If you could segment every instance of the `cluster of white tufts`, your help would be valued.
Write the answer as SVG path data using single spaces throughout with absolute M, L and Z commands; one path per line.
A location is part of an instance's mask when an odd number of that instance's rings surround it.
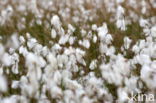
M 156 4 L 155 0 L 0 0 L 0 103 L 113 103 L 117 102 L 122 103 L 128 103 L 133 95 L 130 95 L 133 93 L 137 95 L 137 93 L 156 94 Z

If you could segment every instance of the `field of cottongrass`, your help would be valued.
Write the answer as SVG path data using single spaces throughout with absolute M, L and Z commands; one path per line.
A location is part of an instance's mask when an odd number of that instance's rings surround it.
M 0 103 L 129 103 L 148 102 L 153 103 L 156 95 L 156 0 L 0 0 Z M 140 99 L 139 97 L 142 93 L 144 98 Z

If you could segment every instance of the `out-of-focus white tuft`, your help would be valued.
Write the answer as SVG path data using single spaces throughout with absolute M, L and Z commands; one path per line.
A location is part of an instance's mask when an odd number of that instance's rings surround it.
M 0 75 L 0 91 L 2 92 L 6 92 L 8 88 L 7 81 L 5 77 L 6 76 Z
M 56 29 L 60 29 L 61 25 L 61 23 L 59 17 L 56 15 L 54 15 L 51 19 L 51 23 Z

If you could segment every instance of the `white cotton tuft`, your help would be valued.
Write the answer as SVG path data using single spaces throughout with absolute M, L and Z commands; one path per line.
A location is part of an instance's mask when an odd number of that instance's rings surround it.
M 142 18 L 139 20 L 139 23 L 142 28 L 143 27 L 147 26 L 148 25 L 148 21 Z
M 92 62 L 91 62 L 89 67 L 92 71 L 93 70 L 97 67 L 97 60 L 92 60 Z
M 82 42 L 80 39 L 79 44 L 80 45 L 81 45 L 86 48 L 88 49 L 90 47 L 90 43 L 88 39 L 84 39 Z
M 54 81 L 57 85 L 57 83 L 60 84 L 61 82 L 62 76 L 60 72 L 58 71 L 57 70 L 54 74 L 54 78 L 53 76 L 54 80 Z
M 118 3 L 120 3 L 124 2 L 124 0 L 117 0 Z
M 117 93 L 118 93 L 118 97 L 119 99 L 118 100 L 122 102 L 124 102 L 128 100 L 128 94 L 125 89 L 124 91 L 122 88 L 118 88 Z
M 151 30 L 151 35 L 154 37 L 156 37 L 156 25 L 152 27 Z
M 25 40 L 23 36 L 21 36 L 20 35 L 19 40 L 21 44 L 25 43 Z
M 82 103 L 92 103 L 91 99 L 86 96 L 84 98 L 83 96 Z
M 132 41 L 129 37 L 124 37 L 124 45 L 125 49 L 129 49 L 130 45 Z
M 103 26 L 98 28 L 98 35 L 100 39 L 100 41 L 101 39 L 102 41 L 108 32 L 107 25 L 108 24 L 104 23 Z
M 90 44 L 89 40 L 84 40 L 83 42 L 83 46 L 87 48 L 87 50 L 90 46 Z
M 13 82 L 12 80 L 12 85 L 10 86 L 14 89 L 17 89 L 19 86 L 19 81 L 14 80 Z
M 56 42 L 52 48 L 52 50 L 61 50 L 63 48 L 58 44 Z
M 149 55 L 143 54 L 139 54 L 141 55 L 137 55 L 136 58 L 138 62 L 142 65 L 146 64 L 150 64 L 151 63 L 151 59 Z
M 96 43 L 97 41 L 97 36 L 95 34 L 93 37 L 93 42 Z
M 70 32 L 74 32 L 75 30 L 75 28 L 70 24 L 68 24 L 68 31 Z
M 54 98 L 58 98 L 62 96 L 62 91 L 58 86 L 52 85 L 50 91 L 51 89 L 51 96 Z
M 7 81 L 5 77 L 1 75 L 0 76 L 0 91 L 2 92 L 6 92 L 8 88 L 7 85 Z
M 118 19 L 116 23 L 117 27 L 124 31 L 126 30 L 126 26 L 125 21 L 124 19 Z
M 5 49 L 1 43 L 0 45 L 0 57 L 4 54 L 5 50 Z
M 54 15 L 51 20 L 51 23 L 56 29 L 60 29 L 61 25 L 61 23 L 59 17 L 56 15 Z
M 27 45 L 31 50 L 35 45 L 36 45 L 37 41 L 35 38 L 32 38 L 28 40 Z
M 51 31 L 51 36 L 52 38 L 56 38 L 57 33 L 56 32 L 53 28 Z
M 117 19 L 118 19 L 123 16 L 123 15 L 125 11 L 123 7 L 122 6 L 118 6 L 117 11 Z
M 26 57 L 26 66 L 30 67 L 38 62 L 38 59 L 36 55 L 32 53 L 28 53 L 28 55 Z
M 41 54 L 45 57 L 47 54 L 48 56 L 49 50 L 46 46 L 42 48 Z
M 150 67 L 147 65 L 143 65 L 143 66 L 140 73 L 141 73 L 141 78 L 144 79 L 145 79 L 149 77 L 149 73 L 152 71 Z
M 47 55 L 47 60 L 51 65 L 52 68 L 57 67 L 57 60 L 54 54 L 51 54 Z
M 95 24 L 92 25 L 92 30 L 96 31 L 97 29 L 97 25 Z
M 28 53 L 28 51 L 26 47 L 21 46 L 19 49 L 19 54 L 23 54 L 23 56 L 26 56 Z
M 10 55 L 7 53 L 5 53 L 2 58 L 2 61 L 5 66 L 10 66 L 12 64 L 12 60 Z
M 65 35 L 61 36 L 61 37 L 59 41 L 59 44 L 63 44 L 64 45 L 69 39 L 69 35 Z
M 111 35 L 112 34 L 107 34 L 105 37 L 105 42 L 106 44 L 110 44 L 113 39 Z
M 16 98 L 19 96 L 13 95 L 9 97 L 6 97 L 0 100 L 0 103 L 17 103 L 19 98 Z M 22 102 L 25 103 L 27 102 Z
M 76 37 L 70 36 L 68 41 L 69 41 L 70 46 L 71 45 L 75 43 L 74 42 L 76 39 Z
M 12 35 L 10 39 L 7 44 L 9 48 L 10 47 L 16 49 L 19 47 L 20 43 L 18 37 L 19 36 L 15 33 L 13 34 Z

